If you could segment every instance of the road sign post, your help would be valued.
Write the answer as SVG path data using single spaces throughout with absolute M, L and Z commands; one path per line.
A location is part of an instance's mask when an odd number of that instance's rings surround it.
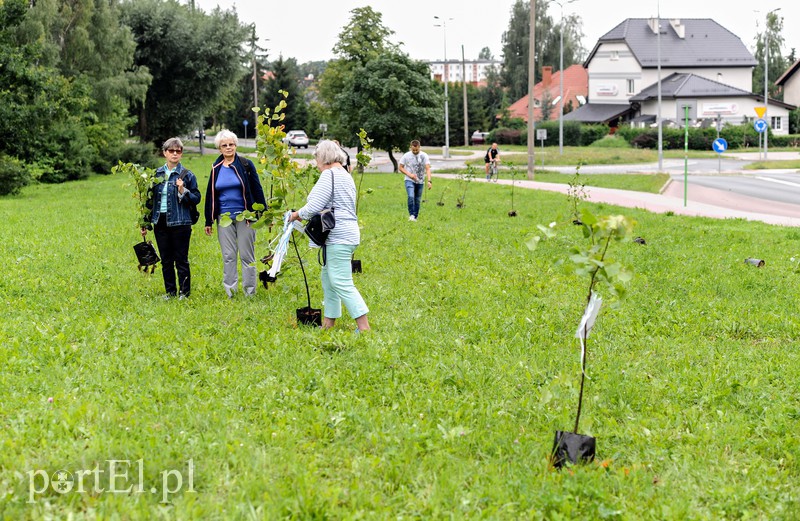
M 684 174 L 684 207 L 688 206 L 687 205 L 688 193 L 688 121 L 690 105 L 683 105 L 685 121 L 684 123 L 685 135 L 685 151 Z
M 713 150 L 718 153 L 718 173 L 721 173 L 721 154 L 727 150 L 728 146 L 727 141 L 723 138 L 718 137 L 713 143 L 712 146 Z
M 544 142 L 547 138 L 547 130 L 545 129 L 536 129 L 536 139 L 540 140 L 542 151 L 542 166 L 544 166 Z
M 249 123 L 249 121 L 248 119 L 244 119 L 242 125 L 243 123 L 244 129 L 244 138 L 246 141 L 247 137 L 247 131 Z
M 766 140 L 767 122 L 764 118 L 759 118 L 754 121 L 753 125 L 755 130 L 759 133 L 759 151 L 761 152 L 761 144 L 763 140 L 764 146 L 764 152 L 763 157 L 765 161 L 767 158 L 767 145 Z M 761 154 L 759 156 L 761 159 Z

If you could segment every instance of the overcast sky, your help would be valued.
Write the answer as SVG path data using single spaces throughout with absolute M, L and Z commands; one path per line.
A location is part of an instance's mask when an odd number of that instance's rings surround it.
M 443 59 L 445 49 L 443 28 L 435 26 L 434 16 L 451 18 L 446 26 L 447 58 L 460 58 L 462 44 L 466 59 L 476 59 L 482 47 L 488 47 L 496 58 L 502 57 L 501 38 L 508 25 L 514 0 L 375 0 L 369 2 L 353 0 L 302 0 L 298 1 L 256 0 L 195 0 L 195 4 L 207 12 L 218 5 L 224 9 L 235 8 L 243 22 L 256 24 L 261 46 L 268 48 L 269 60 L 275 59 L 281 54 L 286 58 L 295 57 L 299 63 L 333 59 L 332 49 L 343 27 L 349 22 L 351 9 L 368 5 L 383 15 L 384 25 L 394 31 L 393 42 L 403 42 L 402 49 L 415 59 Z M 645 18 L 656 15 L 660 5 L 661 18 L 712 18 L 737 36 L 753 52 L 755 34 L 763 29 L 767 11 L 780 7 L 779 13 L 784 19 L 785 56 L 793 46 L 800 52 L 800 0 L 765 0 L 764 4 L 747 0 L 575 0 L 568 4 L 564 1 L 564 14 L 577 13 L 583 18 L 584 48 L 591 50 L 599 38 L 626 18 Z M 551 2 L 549 12 L 552 17 L 560 18 L 559 5 Z

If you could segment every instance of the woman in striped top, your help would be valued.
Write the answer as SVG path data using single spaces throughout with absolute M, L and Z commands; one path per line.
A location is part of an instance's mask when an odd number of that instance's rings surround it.
M 342 312 L 342 304 L 344 304 L 350 316 L 354 318 L 359 331 L 370 330 L 367 315 L 368 309 L 361 295 L 354 285 L 352 277 L 351 259 L 356 248 L 360 242 L 360 233 L 355 208 L 357 191 L 352 177 L 341 164 L 346 160 L 345 154 L 340 147 L 330 140 L 323 140 L 318 143 L 314 154 L 321 176 L 310 192 L 305 206 L 291 214 L 291 221 L 306 220 L 327 207 L 335 208 L 335 226 L 331 231 L 326 242 L 326 264 L 322 267 L 321 276 L 324 298 L 323 329 L 332 328 Z

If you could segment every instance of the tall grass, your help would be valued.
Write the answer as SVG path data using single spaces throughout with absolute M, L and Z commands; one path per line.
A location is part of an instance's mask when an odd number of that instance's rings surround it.
M 565 196 L 516 189 L 517 219 L 506 218 L 510 187 L 475 182 L 466 208 L 456 209 L 453 185 L 439 208 L 435 203 L 448 181 L 437 180 L 417 223 L 407 222 L 403 184 L 395 175 L 366 174 L 363 185 L 374 190 L 361 203 L 363 273 L 355 279 L 370 308 L 371 334 L 354 335 L 347 317 L 330 333 L 295 326 L 294 310 L 306 304 L 298 262 L 288 260 L 277 284 L 249 299 L 225 299 L 218 242 L 195 227 L 191 248 L 193 295 L 188 301 L 162 301 L 162 277 L 139 274 L 131 246 L 138 240 L 134 206 L 124 178 L 102 177 L 61 185 L 28 187 L 20 196 L 0 199 L 3 278 L 0 287 L 4 311 L 0 329 L 0 444 L 0 518 L 349 519 L 363 518 L 474 519 L 653 519 L 794 518 L 799 510 L 800 442 L 798 438 L 800 361 L 796 346 L 800 290 L 789 260 L 800 252 L 800 231 L 756 223 L 654 215 L 638 210 L 591 205 L 595 213 L 624 213 L 636 219 L 647 245 L 623 243 L 615 254 L 637 272 L 619 309 L 603 309 L 593 335 L 581 428 L 598 439 L 598 462 L 560 472 L 548 471 L 547 457 L 555 430 L 571 427 L 579 375 L 579 352 L 574 333 L 582 311 L 584 283 L 555 264 L 582 235 L 574 226 L 530 253 L 524 244 L 537 224 L 570 219 Z M 43 491 L 28 502 L 30 472 L 102 468 L 108 459 L 142 461 L 145 493 Z M 170 468 L 187 474 L 189 459 L 194 465 L 194 493 L 183 489 L 161 504 L 161 472 Z M 322 304 L 316 260 L 307 254 L 314 305 Z M 761 269 L 742 263 L 750 255 L 767 260 Z M 205 184 L 205 163 L 188 160 Z

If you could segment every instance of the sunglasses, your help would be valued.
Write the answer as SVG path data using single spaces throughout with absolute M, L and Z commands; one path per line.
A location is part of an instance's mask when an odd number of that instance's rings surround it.
M 181 154 L 183 150 L 181 149 L 169 149 L 165 151 L 173 154 Z
M 221 143 L 220 148 L 235 147 L 236 147 L 236 145 L 232 143 L 225 143 L 227 144 L 222 144 Z

